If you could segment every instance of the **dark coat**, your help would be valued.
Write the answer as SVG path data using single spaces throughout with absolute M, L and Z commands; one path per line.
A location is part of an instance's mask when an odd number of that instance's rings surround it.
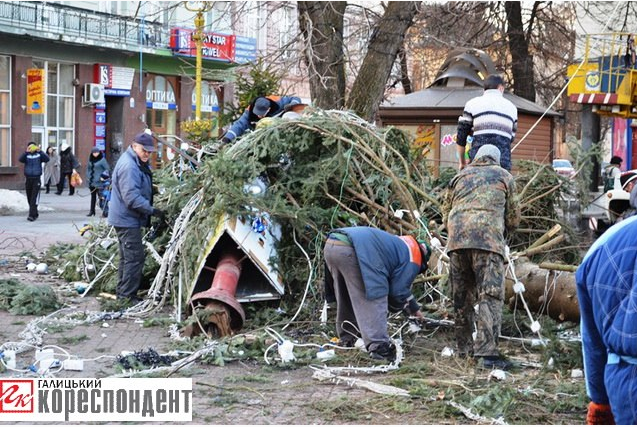
M 80 164 L 75 155 L 71 151 L 70 147 L 60 153 L 60 171 L 62 175 L 72 174 L 73 170 L 79 168 Z

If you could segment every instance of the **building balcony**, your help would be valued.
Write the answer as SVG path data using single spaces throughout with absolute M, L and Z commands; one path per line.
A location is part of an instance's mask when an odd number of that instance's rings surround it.
M 159 53 L 169 50 L 170 30 L 168 26 L 153 22 L 146 22 L 142 19 L 137 19 L 77 8 L 70 6 L 40 2 L 0 2 L 0 32 L 18 35 L 26 35 L 36 38 L 41 38 L 80 45 L 92 46 L 137 52 L 142 51 L 146 53 Z

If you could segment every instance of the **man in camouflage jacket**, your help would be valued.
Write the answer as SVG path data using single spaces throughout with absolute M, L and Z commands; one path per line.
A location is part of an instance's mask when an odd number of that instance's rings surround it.
M 448 232 L 447 248 L 450 258 L 450 281 L 454 304 L 456 337 L 459 355 L 480 358 L 485 367 L 508 368 L 508 363 L 500 357 L 497 347 L 500 332 L 504 294 L 504 261 L 506 244 L 503 232 L 514 230 L 519 223 L 520 215 L 514 188 L 514 180 L 511 174 L 500 166 L 500 151 L 496 146 L 488 144 L 480 148 L 472 163 L 456 175 L 450 183 L 445 204 L 445 222 Z M 477 336 L 474 343 L 471 331 L 475 320 Z M 477 315 L 474 309 L 476 302 L 478 307 Z

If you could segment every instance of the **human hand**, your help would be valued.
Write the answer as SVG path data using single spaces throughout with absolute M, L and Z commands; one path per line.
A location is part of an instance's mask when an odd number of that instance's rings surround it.
M 414 313 L 412 313 L 412 317 L 414 317 L 419 320 L 423 321 L 425 320 L 424 316 L 420 310 L 419 310 Z
M 609 404 L 600 404 L 593 402 L 589 402 L 588 409 L 586 419 L 586 425 L 614 425 L 615 421 Z
M 221 146 L 231 143 L 231 140 L 227 137 L 222 137 L 219 142 Z

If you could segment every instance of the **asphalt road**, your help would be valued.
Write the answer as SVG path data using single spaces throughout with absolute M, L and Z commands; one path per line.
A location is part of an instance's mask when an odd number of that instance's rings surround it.
M 87 217 L 90 205 L 90 194 L 88 188 L 78 188 L 73 196 L 68 196 L 68 189 L 61 195 L 56 195 L 53 191 L 47 195 L 43 190 L 41 194 L 39 208 L 39 217 L 34 223 L 27 220 L 28 212 L 22 212 L 7 216 L 0 216 L 0 255 L 15 255 L 26 251 L 37 254 L 45 250 L 48 246 L 57 242 L 74 243 L 80 243 L 84 241 L 78 230 L 88 223 L 106 220 L 101 217 L 101 211 L 97 207 L 97 215 L 93 217 Z

